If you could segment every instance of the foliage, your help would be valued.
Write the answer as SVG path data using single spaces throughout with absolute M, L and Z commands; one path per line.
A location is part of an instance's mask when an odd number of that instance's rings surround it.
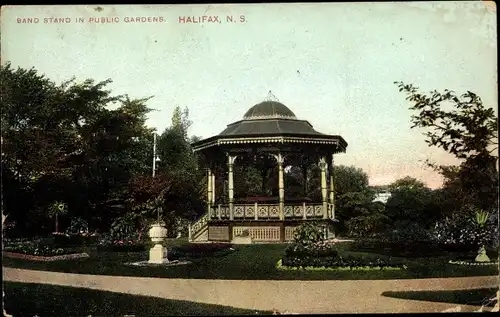
M 476 223 L 479 228 L 484 228 L 486 224 L 489 217 L 489 213 L 485 211 L 481 210 L 476 210 L 475 216 Z
M 59 247 L 56 245 L 51 245 L 51 244 L 36 242 L 38 243 L 28 242 L 23 243 L 15 245 L 16 246 L 6 247 L 5 251 L 9 252 L 25 254 L 29 255 L 42 256 L 47 256 L 45 257 L 53 256 L 69 254 L 75 253 L 75 251 L 70 249 Z
M 1 96 L 2 150 L 2 173 L 9 185 L 5 190 L 5 211 L 23 231 L 37 232 L 47 225 L 41 217 L 43 209 L 52 202 L 63 199 L 69 208 L 68 217 L 83 217 L 93 227 L 107 228 L 115 215 L 112 207 L 120 204 L 126 195 L 123 190 L 131 176 L 149 169 L 149 154 L 151 130 L 145 126 L 146 115 L 150 110 L 145 104 L 149 98 L 131 99 L 127 96 L 114 96 L 106 88 L 110 80 L 96 83 L 89 79 L 79 83 L 72 79 L 57 85 L 34 69 L 12 69 L 9 63 L 1 67 L 0 78 L 2 83 Z M 112 110 L 107 107 L 114 104 L 116 108 Z
M 317 258 L 311 257 L 283 257 L 281 264 L 283 267 L 299 269 L 311 269 L 313 270 L 317 268 L 324 269 L 337 269 L 354 270 L 358 269 L 375 270 L 406 268 L 406 264 L 402 261 L 396 261 L 391 259 L 386 260 L 376 257 L 362 257 L 350 255 L 345 256 L 340 255 L 336 256 L 333 256 Z
M 111 240 L 105 239 L 107 240 L 101 240 L 99 244 L 97 249 L 101 252 L 142 252 L 147 250 L 149 245 L 147 242 L 142 242 L 135 240 L 122 239 L 120 240 Z
M 435 90 L 428 95 L 419 92 L 418 87 L 400 82 L 395 82 L 400 90 L 407 94 L 407 100 L 414 104 L 409 108 L 419 113 L 411 117 L 413 127 L 428 128 L 432 130 L 423 134 L 427 137 L 426 142 L 431 146 L 439 147 L 459 158 L 466 159 L 480 155 L 488 155 L 497 148 L 490 148 L 498 145 L 498 122 L 493 108 L 486 108 L 479 96 L 469 91 L 459 96 L 452 90 L 445 89 L 443 94 Z M 445 109 L 451 105 L 451 111 Z
M 454 206 L 472 204 L 479 208 L 492 212 L 498 210 L 498 171 L 496 167 L 499 158 L 493 154 L 498 148 L 498 120 L 492 107 L 488 108 L 484 106 L 480 97 L 469 91 L 459 96 L 453 91 L 445 89 L 443 93 L 434 90 L 427 94 L 421 93 L 417 87 L 399 82 L 395 82 L 401 91 L 407 94 L 406 100 L 412 103 L 409 109 L 418 113 L 410 118 L 413 124 L 412 128 L 423 128 L 428 130 L 424 135 L 429 146 L 435 146 L 444 150 L 462 161 L 458 167 L 441 166 L 428 162 L 429 166 L 440 172 L 447 180 L 444 186 L 456 193 Z M 455 211 L 461 211 L 457 207 Z
M 286 247 L 285 252 L 285 257 L 310 257 L 314 258 L 329 257 L 336 257 L 338 253 L 335 243 L 328 241 L 320 241 L 313 244 L 304 244 L 294 243 Z
M 386 204 L 386 208 L 385 212 L 386 216 L 390 218 L 391 222 L 405 222 L 417 224 L 423 228 L 429 228 L 435 221 L 441 217 L 441 210 L 435 206 L 434 199 L 434 195 L 431 189 L 427 188 L 422 182 L 412 178 L 408 177 L 396 181 L 390 185 L 391 191 L 391 195 Z
M 66 229 L 66 233 L 70 233 L 68 234 L 75 233 L 79 233 L 88 232 L 88 222 L 82 218 L 81 217 L 71 218 L 70 226 Z
M 51 242 L 54 246 L 62 248 L 82 246 L 89 246 L 95 244 L 97 241 L 97 236 L 93 234 L 85 233 L 72 233 L 68 234 L 58 233 L 53 233 Z
M 434 234 L 436 241 L 444 244 L 453 245 L 459 245 L 470 246 L 475 249 L 479 246 L 485 245 L 488 246 L 497 247 L 499 243 L 498 232 L 498 216 L 490 215 L 483 226 L 478 226 L 475 217 L 460 214 L 456 214 L 436 223 L 434 230 Z
M 294 243 L 298 245 L 305 246 L 310 246 L 324 241 L 324 233 L 319 223 L 313 222 L 305 222 L 295 228 L 294 237 Z
M 385 215 L 385 206 L 379 202 L 375 202 L 368 205 L 367 208 L 363 209 L 361 215 L 356 216 L 350 219 L 346 223 L 347 231 L 350 237 L 366 237 L 375 235 L 384 231 L 388 227 L 388 223 L 390 218 Z
M 48 208 L 48 213 L 49 217 L 53 217 L 57 215 L 62 215 L 66 214 L 68 209 L 66 203 L 59 201 L 54 201 Z

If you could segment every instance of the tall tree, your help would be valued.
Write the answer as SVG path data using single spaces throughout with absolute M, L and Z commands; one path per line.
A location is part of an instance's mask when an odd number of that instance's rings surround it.
M 426 137 L 425 141 L 430 145 L 441 148 L 463 161 L 456 171 L 461 193 L 462 205 L 472 204 L 479 208 L 489 210 L 496 210 L 498 206 L 498 156 L 494 154 L 498 151 L 498 119 L 492 107 L 485 107 L 480 97 L 471 91 L 458 96 L 454 91 L 446 89 L 442 93 L 435 90 L 427 94 L 420 92 L 418 87 L 400 82 L 395 82 L 401 91 L 407 95 L 406 99 L 411 103 L 409 109 L 417 113 L 411 116 L 412 128 L 422 128 L 428 130 L 424 133 Z M 437 170 L 446 177 L 450 175 L 450 166 L 439 166 L 429 162 L 430 166 Z
M 33 69 L 27 70 L 20 68 L 14 69 L 8 64 L 1 66 L 1 75 L 2 170 L 15 178 L 17 185 L 8 189 L 14 191 L 7 196 L 18 198 L 10 200 L 5 211 L 18 216 L 18 224 L 22 225 L 39 220 L 35 214 L 45 214 L 52 201 L 61 201 L 68 204 L 68 216 L 85 215 L 86 220 L 95 219 L 94 224 L 106 223 L 98 218 L 110 217 L 104 208 L 114 192 L 126 186 L 131 174 L 140 173 L 146 163 L 144 159 L 147 140 L 150 134 L 145 126 L 146 115 L 149 111 L 145 104 L 149 98 L 132 100 L 125 96 L 114 96 L 106 88 L 110 80 L 96 83 L 91 79 L 80 82 L 72 79 L 58 85 Z M 108 109 L 109 104 L 118 103 L 119 107 L 114 110 Z

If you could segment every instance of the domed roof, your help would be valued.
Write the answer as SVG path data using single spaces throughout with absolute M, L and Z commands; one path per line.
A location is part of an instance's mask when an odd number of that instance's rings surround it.
M 288 107 L 281 103 L 276 101 L 265 101 L 255 105 L 246 112 L 243 118 L 245 120 L 271 119 L 285 118 L 292 119 L 297 119 L 295 115 Z

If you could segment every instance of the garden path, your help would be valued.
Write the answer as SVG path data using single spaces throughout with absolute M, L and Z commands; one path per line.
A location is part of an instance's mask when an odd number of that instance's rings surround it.
M 276 310 L 280 312 L 301 313 L 391 313 L 414 312 L 438 312 L 460 306 L 461 311 L 474 311 L 479 307 L 452 304 L 390 298 L 380 295 L 385 291 L 426 290 L 453 290 L 489 287 L 498 287 L 500 279 L 496 276 L 394 280 L 284 281 L 238 280 L 171 279 L 74 274 L 7 268 L 3 267 L 3 281 L 48 284 L 77 287 L 178 300 L 185 300 L 194 302 L 220 305 L 259 310 Z

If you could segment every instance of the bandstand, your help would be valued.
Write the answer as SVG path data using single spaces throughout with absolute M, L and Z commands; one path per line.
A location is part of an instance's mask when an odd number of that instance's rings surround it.
M 230 124 L 218 135 L 193 143 L 193 150 L 200 155 L 207 174 L 207 213 L 190 226 L 189 237 L 192 242 L 210 241 L 231 242 L 235 237 L 246 236 L 253 242 L 285 242 L 293 239 L 295 227 L 306 221 L 318 220 L 326 226 L 329 236 L 333 235 L 331 224 L 335 221 L 335 201 L 333 170 L 335 153 L 345 153 L 348 144 L 341 136 L 324 134 L 316 131 L 308 121 L 297 119 L 295 115 L 288 107 L 277 101 L 264 101 L 250 108 L 241 120 Z M 258 168 L 262 173 L 262 187 L 264 191 L 267 184 L 263 177 L 270 170 L 277 174 L 277 190 L 273 194 L 256 197 L 234 197 L 234 180 L 239 175 L 234 175 L 235 165 L 248 164 Z M 303 185 L 303 195 L 288 195 L 285 191 L 286 167 L 291 166 L 299 167 L 303 174 L 303 180 L 307 180 L 308 170 L 315 164 L 319 165 L 321 181 L 321 198 L 314 200 L 307 196 L 307 181 Z

